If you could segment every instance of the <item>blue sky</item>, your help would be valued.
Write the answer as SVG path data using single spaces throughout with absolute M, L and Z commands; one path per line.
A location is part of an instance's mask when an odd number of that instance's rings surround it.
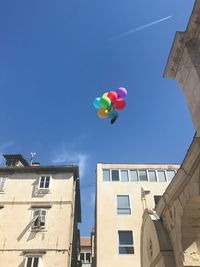
M 0 116 L 1 126 L 0 153 L 22 153 L 28 159 L 31 151 L 37 153 L 35 160 L 45 164 L 80 164 L 83 223 L 80 227 L 82 235 L 88 235 L 94 223 L 94 192 L 96 162 L 162 163 L 181 163 L 194 135 L 194 129 L 191 119 L 182 91 L 174 80 L 163 78 L 163 73 L 176 30 L 184 31 L 191 13 L 194 1 L 170 0 L 156 0 L 152 1 L 140 0 L 100 0 L 58 0 L 37 0 L 33 1 L 21 0 L 5 0 L 0 2 L 0 85 L 1 95 Z M 121 86 L 127 87 L 128 92 L 126 109 L 121 111 L 119 120 L 111 126 L 108 120 L 100 120 L 97 116 L 92 104 L 94 98 L 109 90 L 115 90 Z M 130 34 L 115 38 L 119 35 L 168 16 L 172 18 Z

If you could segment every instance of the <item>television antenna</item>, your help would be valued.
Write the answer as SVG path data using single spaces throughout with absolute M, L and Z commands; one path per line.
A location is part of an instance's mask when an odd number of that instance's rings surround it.
M 31 152 L 30 155 L 30 165 L 32 165 L 33 159 L 35 157 L 36 153 L 35 152 Z

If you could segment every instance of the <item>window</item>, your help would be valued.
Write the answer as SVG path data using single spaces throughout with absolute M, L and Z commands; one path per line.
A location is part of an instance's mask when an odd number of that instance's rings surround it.
M 4 177 L 0 177 L 0 192 L 3 192 L 4 190 L 5 179 L 7 178 Z
M 108 169 L 103 169 L 103 181 L 110 181 L 110 170 Z
M 129 181 L 128 174 L 128 170 L 121 170 L 121 181 L 125 182 Z
M 29 267 L 37 267 L 41 266 L 40 264 L 41 260 L 41 256 L 27 256 L 26 261 L 26 265 L 24 266 Z
M 83 264 L 85 258 L 84 256 L 84 253 L 80 253 L 80 259 Z
M 111 170 L 112 176 L 112 181 L 119 181 L 119 170 Z
M 89 263 L 91 262 L 91 253 L 86 253 L 86 262 Z
M 47 210 L 45 209 L 40 208 L 42 209 L 35 209 L 33 213 L 33 223 L 32 228 L 34 229 L 38 229 L 45 228 L 46 226 L 46 220 Z
M 83 263 L 81 264 L 91 263 L 92 262 L 91 259 L 91 253 L 82 252 L 81 254 L 80 252 L 80 261 Z
M 162 196 L 160 195 L 154 195 L 154 199 L 155 207 L 157 205 L 159 201 Z
M 127 195 L 117 195 L 117 214 L 131 214 L 131 210 L 130 205 L 129 196 Z
M 165 171 L 163 170 L 159 170 L 157 171 L 158 177 L 158 181 L 161 182 L 165 182 L 166 180 Z
M 13 160 L 8 160 L 7 163 L 8 168 L 9 167 L 13 167 L 17 166 L 17 160 L 15 160 L 11 159 Z
M 137 170 L 130 170 L 130 181 L 138 181 L 138 175 Z
M 50 176 L 42 176 L 40 177 L 39 188 L 42 189 L 48 189 L 50 184 Z
M 175 171 L 173 170 L 166 170 L 168 181 L 171 181 L 175 175 Z
M 134 254 L 134 250 L 133 239 L 132 231 L 118 231 L 119 241 L 119 254 Z
M 157 181 L 156 178 L 156 174 L 155 170 L 148 170 L 149 180 L 150 182 L 154 182 Z
M 139 180 L 142 181 L 148 181 L 147 177 L 147 173 L 146 170 L 139 170 Z
M 141 181 L 158 182 L 162 182 L 171 181 L 175 175 L 177 171 L 174 169 L 169 170 L 159 169 L 158 170 L 154 169 L 148 169 L 150 170 L 143 169 L 137 170 L 139 169 L 131 169 L 133 170 L 124 169 L 120 170 L 116 169 L 103 169 L 102 171 L 103 181 L 116 181 L 127 182 L 129 181 L 134 182 Z M 41 176 L 40 183 L 40 188 L 44 189 L 48 189 L 49 188 L 50 180 L 51 176 Z

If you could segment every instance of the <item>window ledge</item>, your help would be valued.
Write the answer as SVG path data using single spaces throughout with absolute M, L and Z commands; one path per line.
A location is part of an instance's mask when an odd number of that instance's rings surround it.
M 41 194 L 41 196 L 45 195 L 52 194 L 52 191 L 46 191 L 40 190 L 42 191 L 38 190 L 39 191 L 34 194 L 40 196 Z
M 51 190 L 47 188 L 46 189 L 44 188 L 38 188 L 37 191 L 38 189 L 38 193 L 45 193 L 43 192 L 48 193 L 51 191 Z
M 48 204 L 47 202 L 47 204 L 43 203 L 43 204 L 38 203 L 34 203 L 35 204 L 31 205 L 31 208 L 36 209 L 48 209 L 52 208 L 52 204 Z
M 42 250 L 38 249 L 39 250 L 33 249 L 27 249 L 23 251 L 24 256 L 25 255 L 42 256 L 44 254 L 46 254 L 46 250 Z
M 37 228 L 39 229 L 35 228 L 37 229 L 31 229 L 30 232 L 47 232 L 48 230 L 47 229 L 43 229 Z
M 126 253 L 120 254 L 120 253 L 117 255 L 124 256 L 135 256 L 135 254 L 134 253 L 130 253 L 124 254 Z
M 130 213 L 117 213 L 117 216 L 123 216 L 123 215 L 127 216 L 128 215 L 129 216 L 133 214 Z

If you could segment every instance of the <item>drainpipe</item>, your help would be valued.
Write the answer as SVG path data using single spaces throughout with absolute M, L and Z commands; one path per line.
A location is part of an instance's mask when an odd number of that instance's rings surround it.
M 75 205 L 76 191 L 76 187 L 77 179 L 80 179 L 78 178 L 74 181 L 73 190 L 73 200 L 71 204 L 71 215 L 70 230 L 69 234 L 70 238 L 69 251 L 68 263 L 68 267 L 71 267 L 72 253 L 73 238 L 74 226 L 75 210 Z

